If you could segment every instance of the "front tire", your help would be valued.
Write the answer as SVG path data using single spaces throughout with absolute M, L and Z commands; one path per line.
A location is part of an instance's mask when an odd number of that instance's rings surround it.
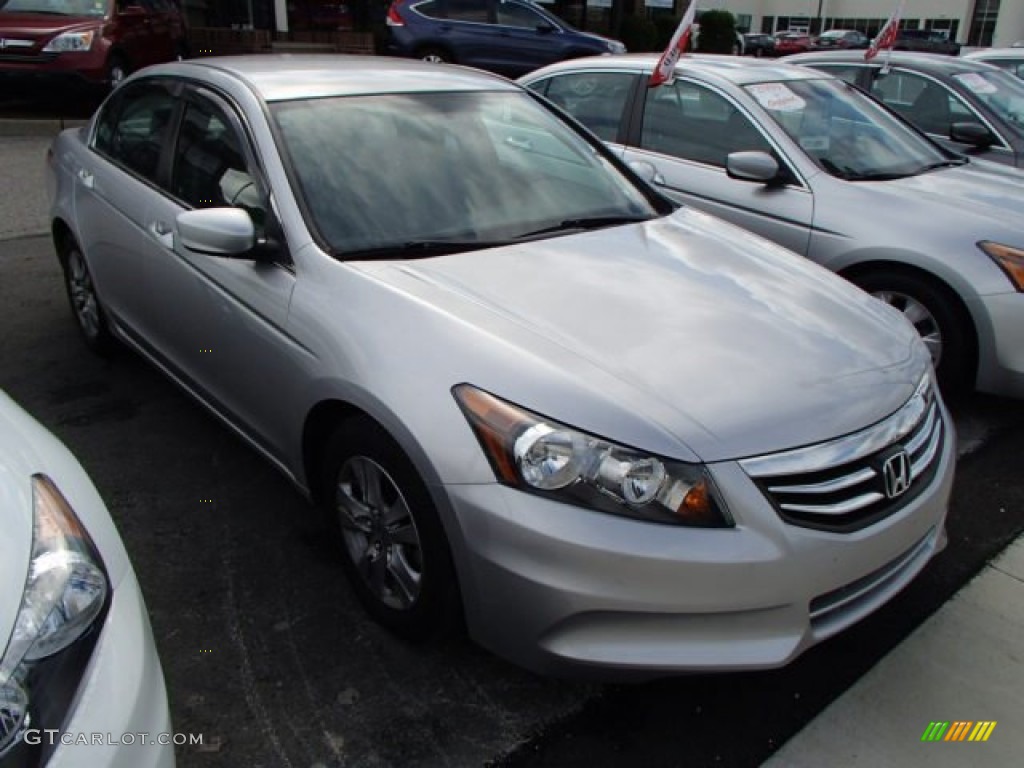
M 77 244 L 72 244 L 68 249 L 62 261 L 64 272 L 65 286 L 74 318 L 86 344 L 93 352 L 103 356 L 107 355 L 114 349 L 114 340 L 110 332 L 104 311 L 97 295 L 90 271 L 83 255 Z
M 948 396 L 958 395 L 973 387 L 976 364 L 976 343 L 970 323 L 954 294 L 947 288 L 926 278 L 895 271 L 877 271 L 854 277 L 853 282 L 867 292 L 901 312 L 916 328 L 932 358 L 943 393 Z
M 109 60 L 107 70 L 110 89 L 114 90 L 120 86 L 130 73 L 128 64 L 124 57 L 118 54 L 113 54 Z
M 367 416 L 348 418 L 328 441 L 322 471 L 322 506 L 340 541 L 342 565 L 353 588 L 367 612 L 382 625 L 408 640 L 423 640 L 451 629 L 458 614 L 458 589 L 446 537 L 434 503 L 413 464 L 389 434 Z

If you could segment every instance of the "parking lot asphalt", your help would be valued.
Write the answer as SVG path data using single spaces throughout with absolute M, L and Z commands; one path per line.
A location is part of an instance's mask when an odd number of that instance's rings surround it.
M 175 731 L 204 734 L 204 745 L 178 751 L 181 766 L 594 765 L 758 765 L 797 733 L 772 764 L 837 765 L 858 765 L 849 750 L 802 751 L 836 738 L 876 740 L 874 754 L 891 755 L 880 733 L 932 751 L 907 752 L 898 765 L 932 765 L 941 746 L 919 742 L 929 719 L 1000 721 L 989 745 L 944 745 L 977 766 L 1003 765 L 990 747 L 1019 725 L 1020 705 L 1012 711 L 969 711 L 933 712 L 940 702 L 924 695 L 937 670 L 922 664 L 917 689 L 905 675 L 899 683 L 911 698 L 897 704 L 922 724 L 913 732 L 842 730 L 879 704 L 879 684 L 936 647 L 912 643 L 936 621 L 944 626 L 957 653 L 943 666 L 948 676 L 959 660 L 1020 672 L 1021 656 L 976 658 L 978 623 L 992 619 L 979 612 L 967 623 L 941 619 L 958 602 L 977 604 L 971 587 L 944 609 L 943 604 L 975 574 L 996 571 L 1012 579 L 1020 568 L 985 564 L 1024 530 L 1024 486 L 1018 476 L 1024 441 L 1024 404 L 974 397 L 956 409 L 963 453 L 950 520 L 950 545 L 904 593 L 878 613 L 781 671 L 694 677 L 640 686 L 601 686 L 539 679 L 502 663 L 458 637 L 441 646 L 411 647 L 399 642 L 365 618 L 346 586 L 323 527 L 305 502 L 258 457 L 148 366 L 126 352 L 106 361 L 89 356 L 77 338 L 62 292 L 58 269 L 46 238 L 24 236 L 46 230 L 45 210 L 30 185 L 42 190 L 42 159 L 50 138 L 41 135 L 0 138 L 0 168 L 23 157 L 18 184 L 0 191 L 0 385 L 67 443 L 91 473 L 121 529 L 147 598 L 168 682 Z M 1007 604 L 1003 613 L 1019 622 L 1021 614 Z

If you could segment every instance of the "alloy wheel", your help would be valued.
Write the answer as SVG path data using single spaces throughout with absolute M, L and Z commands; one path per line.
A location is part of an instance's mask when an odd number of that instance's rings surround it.
M 336 508 L 347 553 L 363 581 L 375 598 L 392 609 L 406 611 L 414 606 L 420 595 L 423 572 L 422 544 L 408 504 L 402 492 L 389 473 L 372 459 L 364 456 L 352 456 L 341 466 L 336 486 Z
M 68 257 L 68 283 L 71 300 L 76 319 L 88 339 L 93 340 L 99 336 L 101 329 L 99 311 L 99 305 L 89 271 L 82 255 L 78 250 L 72 250 Z

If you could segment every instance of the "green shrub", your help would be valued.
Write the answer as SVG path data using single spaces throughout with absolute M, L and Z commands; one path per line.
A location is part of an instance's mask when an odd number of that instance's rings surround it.
M 657 28 L 652 20 L 642 15 L 626 16 L 622 21 L 621 34 L 621 40 L 629 52 L 646 52 L 658 50 L 657 41 Z
M 729 11 L 721 10 L 711 10 L 700 14 L 700 33 L 697 43 L 699 52 L 706 53 L 722 53 L 729 54 L 733 52 L 736 40 L 735 17 Z

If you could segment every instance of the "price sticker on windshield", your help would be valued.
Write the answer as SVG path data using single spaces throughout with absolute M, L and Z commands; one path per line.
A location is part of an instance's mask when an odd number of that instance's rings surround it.
M 997 92 L 996 86 L 991 83 L 978 73 L 963 73 L 953 77 L 974 93 L 983 94 L 989 94 Z
M 760 83 L 749 86 L 748 90 L 763 107 L 769 111 L 794 112 L 803 110 L 806 106 L 806 101 L 795 93 L 785 83 Z

